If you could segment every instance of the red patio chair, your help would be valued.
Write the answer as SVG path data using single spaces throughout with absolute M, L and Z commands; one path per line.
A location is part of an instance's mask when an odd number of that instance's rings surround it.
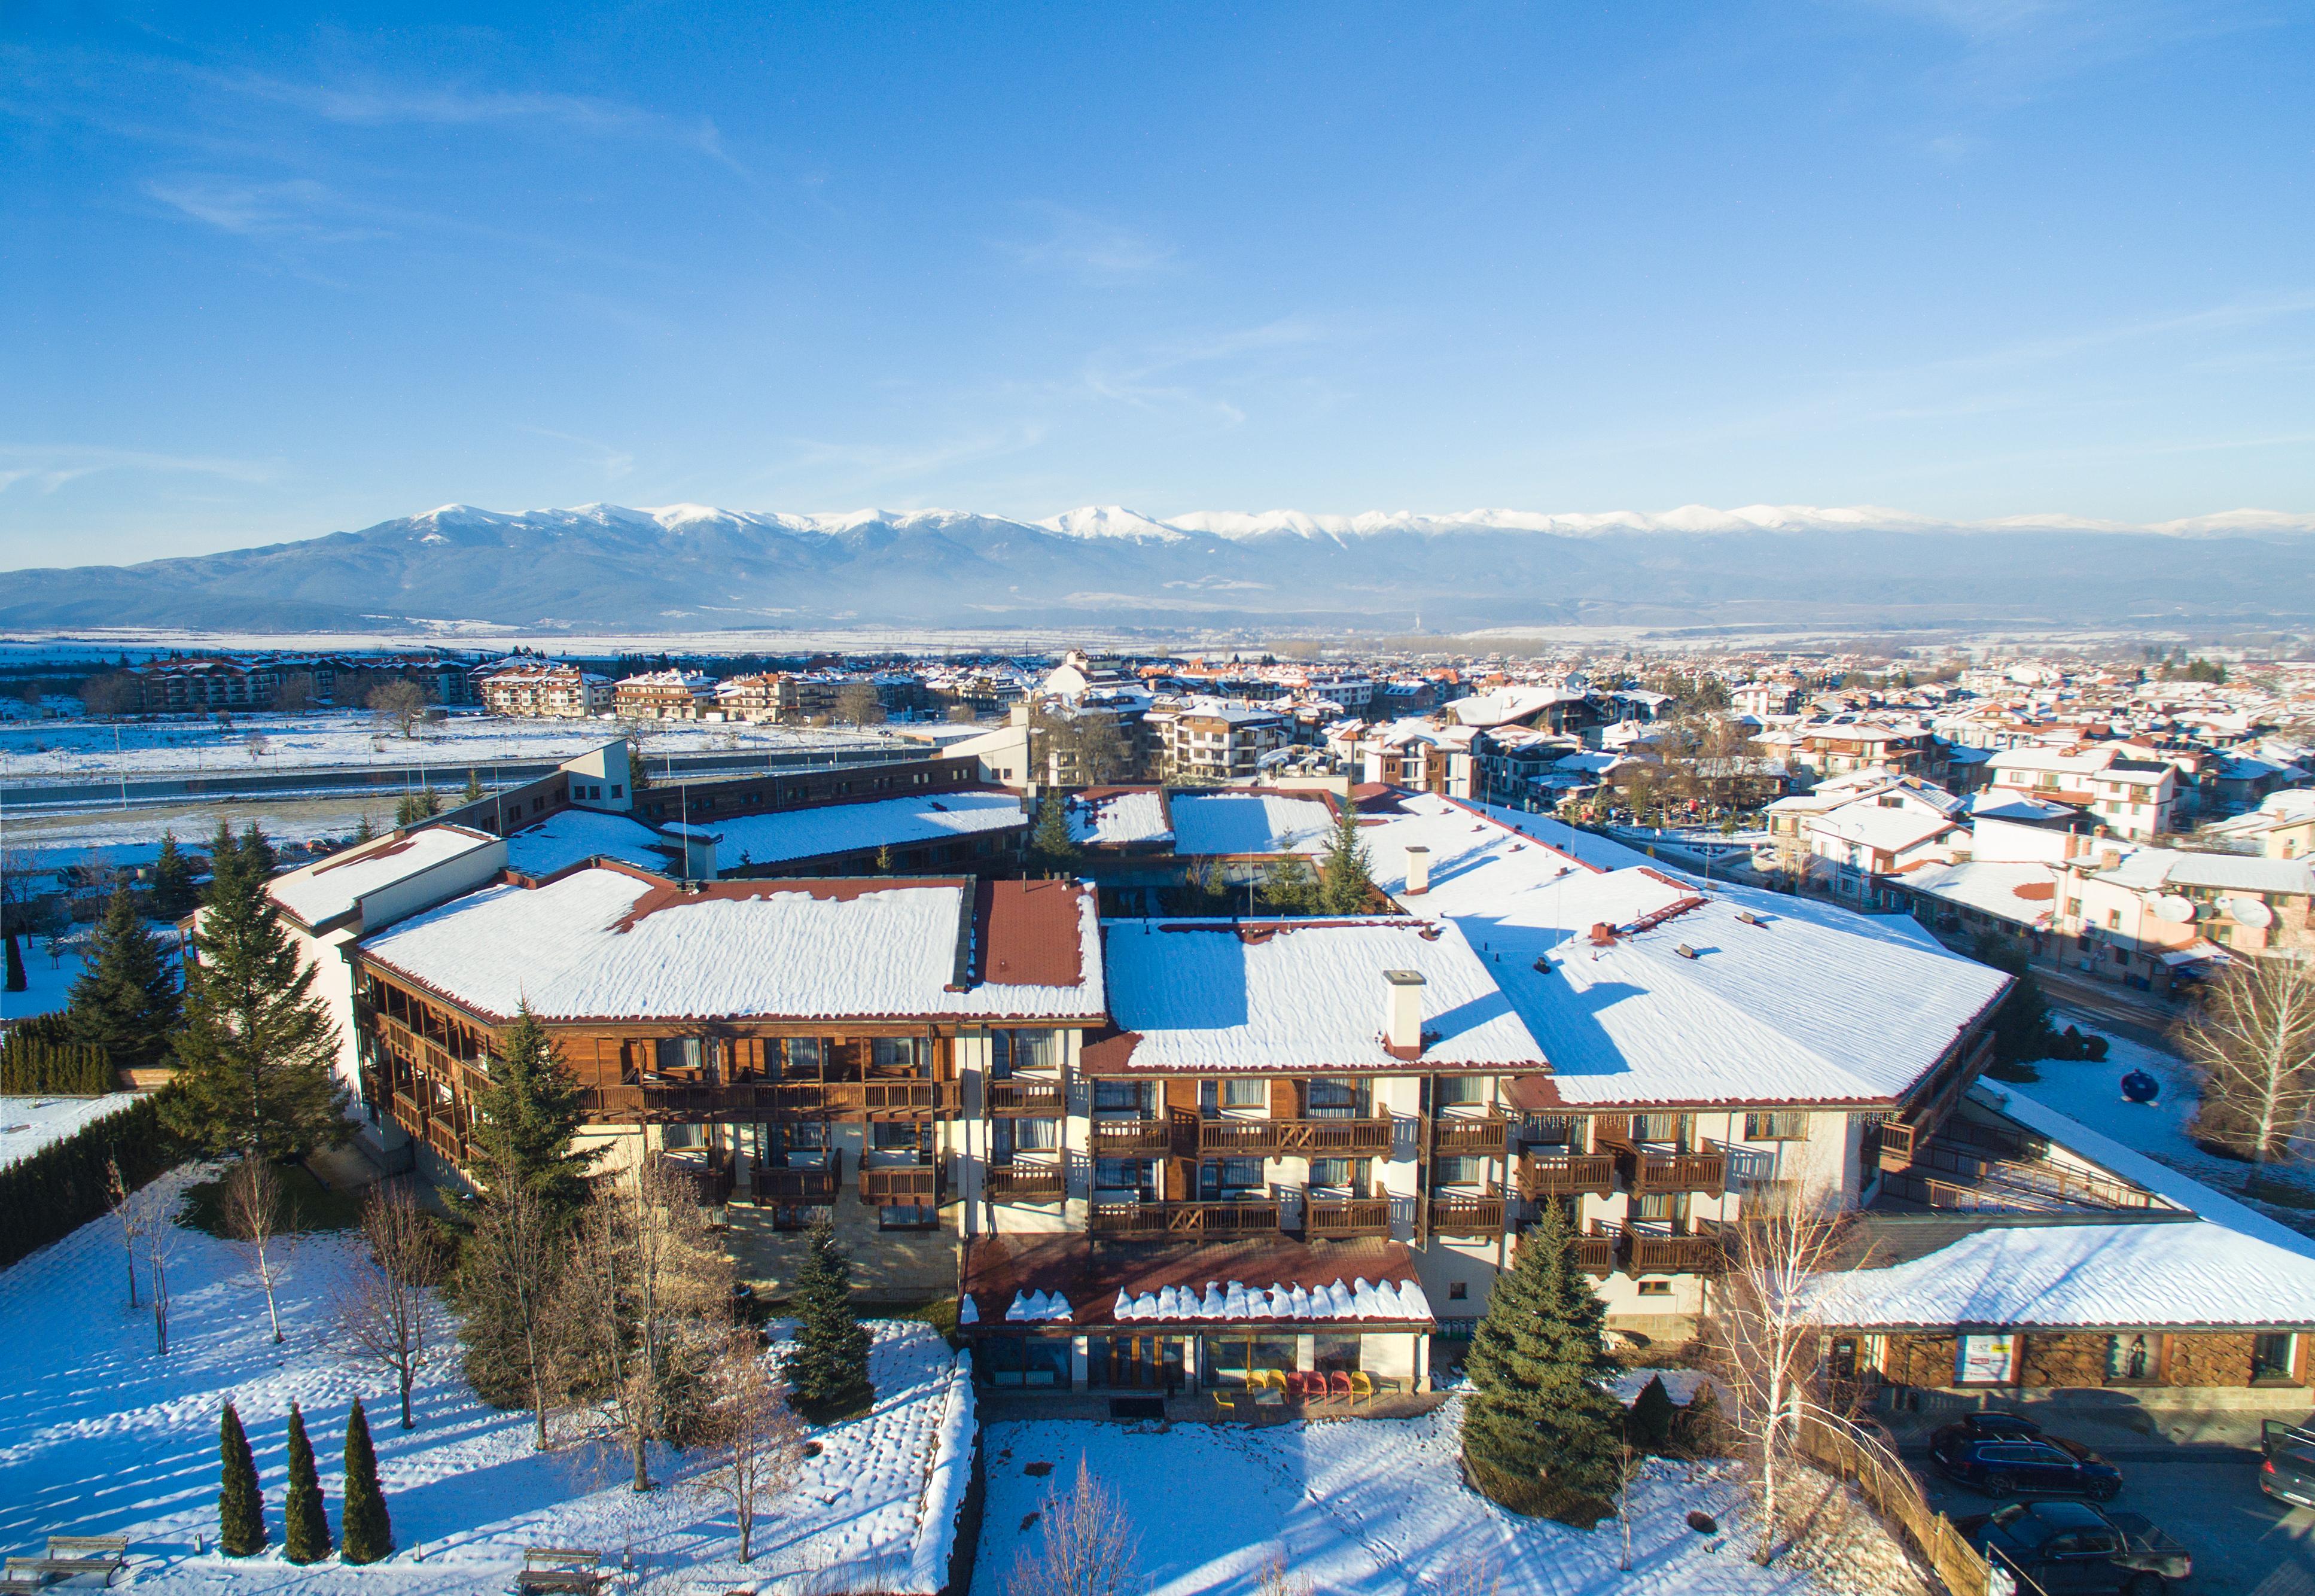
M 1356 1395 L 1350 1375 L 1343 1371 L 1335 1371 L 1327 1378 L 1331 1394 L 1337 1397 L 1351 1399 Z

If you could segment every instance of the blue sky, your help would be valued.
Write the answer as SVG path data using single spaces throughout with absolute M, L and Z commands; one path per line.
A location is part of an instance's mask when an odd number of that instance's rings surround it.
M 759 3 L 522 7 L 0 6 L 0 567 L 153 557 L 356 528 L 454 500 L 508 510 L 599 501 L 812 510 L 939 505 L 1032 516 L 1104 501 L 1161 516 L 1194 509 L 1653 510 L 1686 503 L 1876 503 L 1960 519 L 2054 511 L 2148 521 L 2247 506 L 2315 511 L 2314 8 L 2125 0 L 1796 0 L 1764 5 L 787 5 Z

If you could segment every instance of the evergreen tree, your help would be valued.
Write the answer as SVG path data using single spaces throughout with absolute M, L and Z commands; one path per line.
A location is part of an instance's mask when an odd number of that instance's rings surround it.
M 1323 912 L 1336 915 L 1355 914 L 1365 909 L 1372 890 L 1370 853 L 1361 839 L 1355 806 L 1345 799 L 1322 858 L 1318 890 L 1319 908 Z
M 628 783 L 631 794 L 643 792 L 652 785 L 643 755 L 633 742 L 629 742 L 627 754 L 628 770 Z
M 1673 1448 L 1685 1456 L 1700 1458 L 1719 1456 L 1725 1449 L 1724 1422 L 1715 1390 L 1708 1384 L 1695 1393 L 1689 1403 L 1678 1409 L 1671 1430 Z
M 255 821 L 251 821 L 241 835 L 239 851 L 244 866 L 253 872 L 261 882 L 270 878 L 279 868 L 278 856 L 274 847 Z
M 167 1110 L 171 1130 L 208 1152 L 281 1160 L 343 1142 L 352 1129 L 344 1116 L 345 1095 L 333 1075 L 339 1044 L 334 1024 L 323 999 L 312 991 L 313 975 L 288 937 L 262 878 L 245 867 L 237 848 L 214 883 L 197 935 L 196 957 L 188 962 L 182 1027 L 174 1039 L 180 1074 Z
M 807 1256 L 797 1273 L 794 1303 L 799 1323 L 793 1349 L 785 1357 L 783 1373 L 791 1386 L 791 1405 L 810 1422 L 823 1423 L 865 1410 L 874 1396 L 867 1376 L 868 1334 L 855 1317 L 850 1299 L 849 1259 L 837 1245 L 831 1227 L 823 1220 L 810 1235 Z
M 1663 1451 L 1670 1445 L 1677 1410 L 1660 1375 L 1652 1377 L 1636 1396 L 1627 1417 L 1627 1432 L 1635 1449 L 1652 1453 Z
M 362 1405 L 355 1399 L 347 1423 L 344 1453 L 345 1489 L 342 1524 L 341 1560 L 353 1565 L 380 1561 L 395 1550 L 390 1518 L 377 1479 L 377 1460 Z
M 1554 1517 L 1586 1529 L 1611 1512 L 1623 1412 L 1601 1384 L 1619 1371 L 1603 1350 L 1604 1308 L 1577 1262 L 1572 1224 L 1556 1204 L 1521 1236 L 1512 1271 L 1498 1277 L 1465 1363 L 1476 1390 L 1467 1402 L 1462 1425 L 1462 1450 L 1467 1473 L 1475 1487 L 1512 1512 Z
M 367 811 L 359 817 L 351 838 L 353 845 L 359 846 L 375 840 L 377 836 L 376 827 L 371 816 Z
M 220 884 L 229 874 L 242 868 L 241 845 L 232 829 L 229 820 L 221 819 L 209 845 L 211 881 L 203 900 L 205 903 L 215 898 L 220 888 Z
M 96 936 L 91 958 L 71 992 L 67 1021 L 73 1041 L 105 1050 L 117 1067 L 156 1066 L 167 1057 L 171 1034 L 181 1020 L 181 1001 L 177 985 L 159 944 L 137 911 L 129 888 L 115 890 Z
M 585 1199 L 590 1169 L 604 1149 L 574 1150 L 573 1141 L 583 1119 L 581 1088 L 558 1059 L 551 1038 L 524 1001 L 491 1064 L 489 1085 L 475 1095 L 476 1120 L 471 1135 L 478 1167 L 513 1172 L 561 1214 L 573 1213 Z
M 191 912 L 199 901 L 191 863 L 177 843 L 173 832 L 165 829 L 155 865 L 152 910 L 157 918 L 174 921 Z
M 4 989 L 9 992 L 23 992 L 29 986 L 21 949 L 18 931 L 12 927 L 4 933 L 5 969 Z
M 404 793 L 397 801 L 395 820 L 398 828 L 408 828 L 431 818 L 441 811 L 440 798 L 430 785 L 412 792 Z
M 1981 936 L 1972 950 L 1974 959 L 2010 974 L 2015 981 L 1993 1016 L 1994 1064 L 2010 1068 L 2049 1056 L 2053 1032 L 2047 1005 L 2024 951 L 1990 936 Z
M 1066 802 L 1060 794 L 1049 792 L 1040 803 L 1036 822 L 1031 840 L 1032 856 L 1039 867 L 1050 873 L 1064 873 L 1076 862 L 1079 849 L 1070 832 Z
M 268 1543 L 262 1493 L 252 1450 L 234 1405 L 228 1400 L 224 1408 L 220 1432 L 222 1475 L 219 1501 L 220 1525 L 219 1547 L 227 1556 L 250 1556 L 261 1552 Z
M 1264 902 L 1277 912 L 1291 915 L 1319 913 L 1321 886 L 1306 862 L 1299 855 L 1284 857 L 1264 872 L 1258 891 Z
M 328 1556 L 332 1549 L 328 1524 L 313 1453 L 298 1405 L 293 1400 L 288 1419 L 288 1489 L 285 1505 L 285 1554 L 289 1562 L 299 1565 L 315 1563 Z
M 479 802 L 484 795 L 477 771 L 470 769 L 468 780 L 461 794 L 461 804 L 469 804 Z

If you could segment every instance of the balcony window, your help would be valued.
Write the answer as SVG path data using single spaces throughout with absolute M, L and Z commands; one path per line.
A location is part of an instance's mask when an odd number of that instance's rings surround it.
M 1435 1162 L 1435 1185 L 1484 1187 L 1489 1160 L 1473 1157 L 1453 1156 L 1438 1158 Z
M 1744 1139 L 1749 1141 L 1803 1140 L 1808 1138 L 1808 1115 L 1804 1112 L 1747 1113 L 1744 1118 Z
M 1690 1118 L 1685 1114 L 1656 1113 L 1636 1115 L 1634 1121 L 1634 1134 L 1636 1141 L 1642 1145 L 1668 1147 L 1676 1148 L 1686 1148 Z
M 1525 1115 L 1521 1134 L 1528 1143 L 1549 1154 L 1561 1155 L 1583 1151 L 1584 1144 L 1583 1122 L 1574 1115 Z
M 1127 1114 L 1140 1118 L 1155 1118 L 1157 1113 L 1157 1082 L 1097 1079 L 1092 1084 L 1092 1100 L 1095 1112 Z
M 1362 1195 L 1370 1189 L 1370 1160 L 1366 1158 L 1315 1158 L 1310 1162 L 1309 1185 L 1315 1194 L 1335 1195 Z
M 922 1054 L 922 1039 L 912 1037 L 878 1037 L 871 1041 L 871 1066 L 879 1074 L 903 1075 L 918 1072 Z
M 1101 1158 L 1095 1161 L 1095 1182 L 1098 1195 L 1115 1201 L 1157 1201 L 1160 1200 L 1156 1162 L 1149 1160 Z
M 1678 1234 L 1684 1230 L 1687 1207 L 1687 1193 L 1659 1192 L 1642 1192 L 1631 1197 L 1631 1213 L 1635 1227 L 1657 1234 Z
M 1219 1201 L 1256 1200 L 1265 1195 L 1263 1159 L 1229 1158 L 1206 1161 L 1200 1167 L 1200 1193 L 1202 1201 Z
M 908 1151 L 928 1157 L 931 1151 L 932 1127 L 929 1123 L 878 1121 L 871 1125 L 872 1147 L 879 1152 Z
M 1050 1118 L 1024 1118 L 1016 1121 L 1016 1145 L 1022 1151 L 1051 1151 L 1059 1149 L 1060 1143 L 1060 1121 Z
M 655 1041 L 653 1060 L 655 1071 L 664 1077 L 698 1076 L 703 1070 L 704 1045 L 701 1039 L 694 1037 L 664 1037 Z
M 879 1228 L 883 1230 L 927 1230 L 938 1228 L 938 1210 L 931 1204 L 887 1204 L 879 1210 Z
M 1242 1077 L 1201 1082 L 1201 1110 L 1207 1118 L 1215 1117 L 1220 1109 L 1264 1109 L 1268 1104 L 1268 1084 L 1264 1078 Z
M 821 1072 L 824 1056 L 822 1041 L 815 1037 L 792 1037 L 781 1040 L 782 1065 L 785 1073 L 791 1077 L 818 1079 Z
M 1486 1100 L 1487 1082 L 1483 1077 L 1446 1077 L 1436 1082 L 1436 1104 L 1440 1108 L 1482 1105 Z
M 1315 1078 L 1308 1084 L 1308 1113 L 1313 1119 L 1334 1119 L 1363 1117 L 1368 1113 L 1370 1099 L 1366 1083 L 1345 1079 Z

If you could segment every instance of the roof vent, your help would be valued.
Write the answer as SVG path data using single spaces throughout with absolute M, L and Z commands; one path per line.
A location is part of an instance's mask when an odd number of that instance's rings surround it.
M 1764 923 L 1750 909 L 1739 909 L 1734 918 L 1741 922 L 1749 925 L 1761 925 Z
M 1681 957 L 1691 960 L 1697 960 L 1699 956 L 1698 951 L 1689 944 L 1683 943 L 1677 945 L 1674 951 Z

